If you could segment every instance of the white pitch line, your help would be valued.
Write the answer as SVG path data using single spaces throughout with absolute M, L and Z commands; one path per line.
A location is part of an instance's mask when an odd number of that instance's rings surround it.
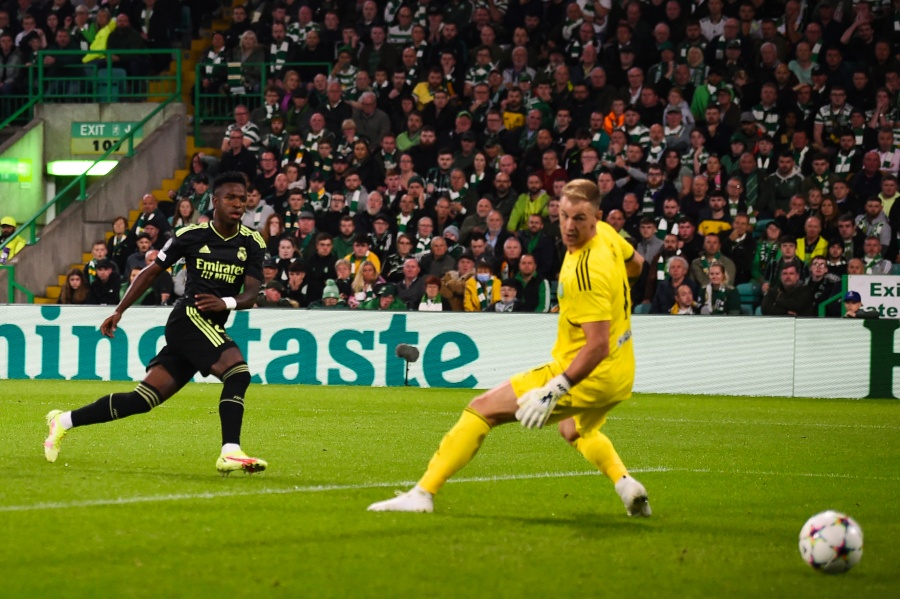
M 0 506 L 0 513 L 36 511 L 162 502 L 183 501 L 202 499 L 213 499 L 248 496 L 281 495 L 335 491 L 356 490 L 391 487 L 406 488 L 412 487 L 417 481 L 396 481 L 338 485 L 298 486 L 280 489 L 260 489 L 248 491 L 228 491 L 142 496 L 62 502 L 49 502 L 26 505 Z M 633 473 L 668 473 L 711 474 L 753 476 L 771 476 L 813 478 L 870 480 L 888 482 L 900 482 L 900 477 L 859 476 L 835 473 L 802 473 L 755 471 L 736 471 L 659 467 L 649 467 L 629 470 Z M 601 475 L 596 471 L 571 471 L 477 477 L 463 477 L 449 480 L 447 484 L 494 482 L 590 476 Z
M 636 417 L 616 415 L 609 415 L 609 421 L 642 421 L 681 424 L 705 424 L 751 426 L 784 426 L 802 428 L 825 428 L 860 429 L 900 430 L 900 426 L 892 425 L 870 424 L 819 423 L 813 422 L 777 422 L 761 420 L 703 420 L 679 418 L 645 417 Z

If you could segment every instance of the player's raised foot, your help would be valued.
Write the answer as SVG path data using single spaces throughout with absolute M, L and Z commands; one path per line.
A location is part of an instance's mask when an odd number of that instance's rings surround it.
M 625 505 L 628 516 L 639 516 L 648 517 L 652 514 L 647 492 L 644 486 L 632 477 L 626 475 L 616 482 L 615 489 Z
M 239 450 L 224 454 L 219 457 L 216 463 L 216 468 L 219 473 L 226 476 L 233 472 L 240 471 L 249 474 L 265 471 L 268 465 L 266 461 L 259 458 L 250 457 L 244 452 Z
M 368 507 L 368 511 L 381 512 L 408 512 L 429 513 L 433 512 L 433 495 L 416 487 L 406 492 L 397 492 L 397 496 L 391 499 L 378 502 L 372 504 Z
M 64 412 L 61 410 L 52 410 L 46 416 L 46 421 L 49 428 L 49 434 L 44 443 L 45 458 L 51 463 L 56 461 L 59 455 L 61 442 L 67 433 L 67 430 L 60 424 L 60 417 Z

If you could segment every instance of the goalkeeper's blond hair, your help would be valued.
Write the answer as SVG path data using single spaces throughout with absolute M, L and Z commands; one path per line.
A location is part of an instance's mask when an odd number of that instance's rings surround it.
M 600 192 L 597 184 L 587 179 L 576 179 L 567 183 L 563 188 L 560 196 L 564 196 L 573 202 L 584 201 L 591 203 L 592 207 L 598 211 L 600 207 Z

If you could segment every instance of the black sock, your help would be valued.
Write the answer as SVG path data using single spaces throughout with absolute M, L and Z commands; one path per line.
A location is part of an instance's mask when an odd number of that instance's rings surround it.
M 230 368 L 222 377 L 223 385 L 219 406 L 219 412 L 221 424 L 223 445 L 228 444 L 240 444 L 240 438 L 244 408 L 244 394 L 249 386 L 251 377 L 248 367 L 244 361 Z
M 136 389 L 128 393 L 115 393 L 101 398 L 93 403 L 72 411 L 72 422 L 74 427 L 103 423 L 141 413 L 145 413 L 162 403 L 158 392 L 151 385 L 141 382 Z

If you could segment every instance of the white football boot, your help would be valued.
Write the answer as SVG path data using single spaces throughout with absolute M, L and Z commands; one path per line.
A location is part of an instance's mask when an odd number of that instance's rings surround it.
M 625 505 L 628 516 L 639 516 L 648 517 L 652 514 L 647 492 L 644 486 L 632 477 L 625 475 L 615 485 L 615 489 Z
M 396 497 L 371 504 L 367 509 L 374 512 L 408 512 L 429 513 L 433 513 L 433 496 L 429 493 L 418 488 L 418 486 L 406 492 L 397 492 Z

